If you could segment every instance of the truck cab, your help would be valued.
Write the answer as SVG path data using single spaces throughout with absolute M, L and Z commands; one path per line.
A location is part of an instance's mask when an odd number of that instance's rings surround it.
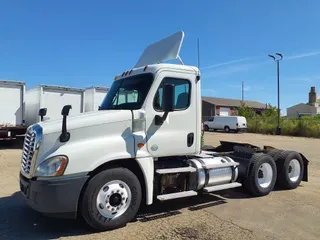
M 133 219 L 142 204 L 150 205 L 156 201 L 164 201 L 177 198 L 195 196 L 202 192 L 206 193 L 246 185 L 249 192 L 256 196 L 266 195 L 272 190 L 277 180 L 277 166 L 274 159 L 297 159 L 293 164 L 292 182 L 288 172 L 282 183 L 287 187 L 296 188 L 302 179 L 307 180 L 307 161 L 302 154 L 291 151 L 289 155 L 278 149 L 265 150 L 246 144 L 221 142 L 221 146 L 205 151 L 201 148 L 202 127 L 201 116 L 201 99 L 200 72 L 197 67 L 184 65 L 179 55 L 184 33 L 179 32 L 147 47 L 135 67 L 127 70 L 115 77 L 114 81 L 99 110 L 68 117 L 71 106 L 65 106 L 62 110 L 63 119 L 37 123 L 29 127 L 25 139 L 21 162 L 20 181 L 21 191 L 30 207 L 44 214 L 71 218 L 82 217 L 89 226 L 100 231 L 115 229 L 124 226 Z M 180 59 L 182 64 L 161 63 L 172 59 Z

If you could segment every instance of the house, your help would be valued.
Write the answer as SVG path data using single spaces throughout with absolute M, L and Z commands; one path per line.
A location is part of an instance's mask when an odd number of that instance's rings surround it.
M 320 98 L 318 97 L 317 96 L 316 90 L 314 86 L 312 86 L 309 93 L 309 99 L 308 103 L 300 103 L 295 105 L 288 108 L 287 109 L 287 117 L 299 117 L 305 115 L 316 116 L 314 115 L 320 114 L 320 106 L 319 108 L 320 102 Z
M 202 97 L 202 119 L 205 120 L 210 117 L 219 115 L 222 116 L 229 116 L 234 115 L 234 111 L 240 108 L 241 106 L 242 100 L 234 99 L 219 98 L 209 97 Z M 244 100 L 244 104 L 249 107 L 253 109 L 256 113 L 261 113 L 268 107 L 267 104 L 261 103 L 256 101 L 252 101 Z

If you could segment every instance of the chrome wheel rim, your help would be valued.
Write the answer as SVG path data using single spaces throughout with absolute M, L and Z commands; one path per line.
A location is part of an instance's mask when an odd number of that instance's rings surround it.
M 99 213 L 109 221 L 113 219 L 117 218 L 123 214 L 127 210 L 130 205 L 131 199 L 131 191 L 128 185 L 124 182 L 120 180 L 114 180 L 109 182 L 102 186 L 98 193 L 96 201 L 96 206 Z
M 273 170 L 270 164 L 268 163 L 264 163 L 259 167 L 258 174 L 258 183 L 260 187 L 264 188 L 268 188 L 270 185 L 272 181 L 273 175 Z
M 292 159 L 289 163 L 288 171 L 288 175 L 291 182 L 296 182 L 299 178 L 301 170 L 300 162 L 296 159 Z

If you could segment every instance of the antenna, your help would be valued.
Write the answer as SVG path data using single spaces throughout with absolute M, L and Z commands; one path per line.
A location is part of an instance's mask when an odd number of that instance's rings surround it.
M 197 48 L 198 62 L 198 75 L 196 79 L 197 79 L 198 82 L 200 79 L 200 49 L 199 36 L 197 39 Z
M 200 48 L 199 37 L 197 40 L 197 48 L 198 62 L 198 69 L 200 69 Z

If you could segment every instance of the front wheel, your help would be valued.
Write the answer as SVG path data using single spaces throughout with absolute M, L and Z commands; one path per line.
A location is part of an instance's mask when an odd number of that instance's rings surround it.
M 89 182 L 83 196 L 81 203 L 81 212 L 85 222 L 93 228 L 99 231 L 105 231 L 123 227 L 134 218 L 140 206 L 141 200 L 141 186 L 137 177 L 129 170 L 125 168 L 115 168 L 102 171 L 93 177 Z

